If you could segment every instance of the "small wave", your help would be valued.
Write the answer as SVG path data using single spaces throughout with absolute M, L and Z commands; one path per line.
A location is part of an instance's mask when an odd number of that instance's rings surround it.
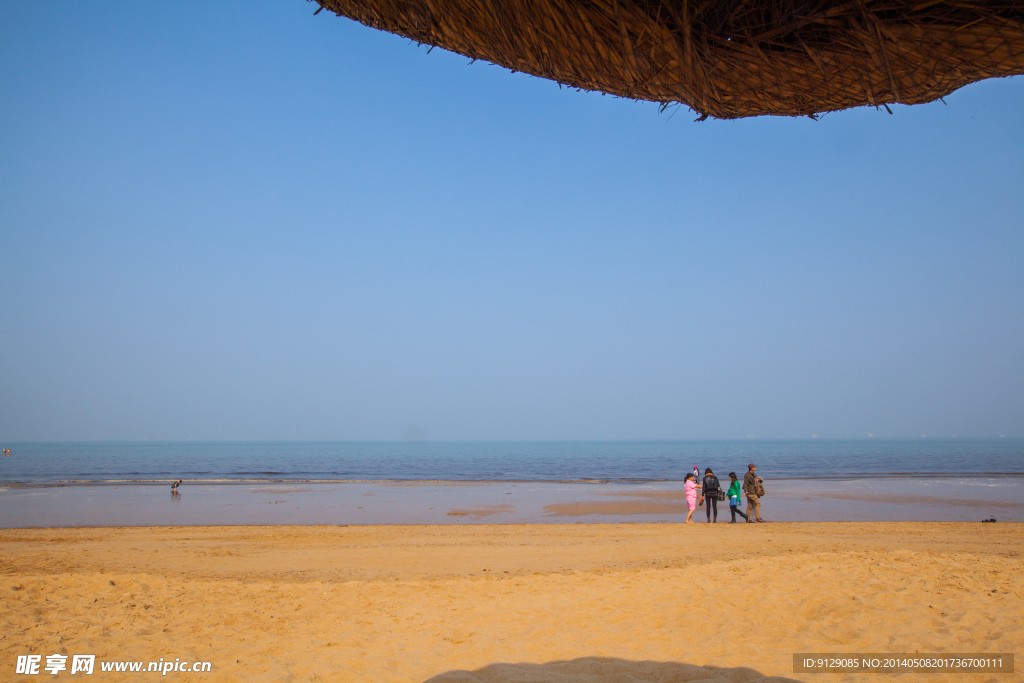
M 350 484 L 435 485 L 439 486 L 513 484 L 562 485 L 611 485 L 684 484 L 678 479 L 646 478 L 582 478 L 546 479 L 530 478 L 508 479 L 480 478 L 476 479 L 428 478 L 345 478 L 325 477 L 169 477 L 117 478 L 74 478 L 43 480 L 0 481 L 0 490 L 73 486 L 163 486 L 178 478 L 182 478 L 185 484 L 194 485 L 335 484 Z M 765 477 L 765 481 L 818 481 L 851 482 L 869 479 L 884 480 L 898 479 L 929 480 L 942 480 L 961 479 L 960 484 L 970 486 L 998 486 L 1002 484 L 979 481 L 986 479 L 1024 479 L 1024 472 L 979 472 L 970 476 L 928 473 L 854 474 L 822 476 L 795 476 Z

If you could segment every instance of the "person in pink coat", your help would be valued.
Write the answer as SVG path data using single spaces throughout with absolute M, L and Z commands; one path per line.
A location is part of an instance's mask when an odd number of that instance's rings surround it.
M 692 523 L 692 516 L 697 506 L 698 491 L 702 487 L 697 484 L 693 474 L 688 472 L 685 479 L 684 488 L 688 508 L 688 512 L 685 523 L 689 524 Z

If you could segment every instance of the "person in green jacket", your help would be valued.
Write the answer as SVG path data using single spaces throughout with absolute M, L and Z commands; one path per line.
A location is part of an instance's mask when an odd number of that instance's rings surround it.
M 727 494 L 729 501 L 730 511 L 732 516 L 731 523 L 736 523 L 736 515 L 738 514 L 746 520 L 748 519 L 747 515 L 739 508 L 739 497 L 741 494 L 741 486 L 738 480 L 735 472 L 730 472 L 729 475 L 731 482 Z

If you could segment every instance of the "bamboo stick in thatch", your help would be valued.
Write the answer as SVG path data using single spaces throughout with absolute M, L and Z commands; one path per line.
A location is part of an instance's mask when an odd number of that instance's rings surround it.
M 723 119 L 762 115 L 809 115 L 863 105 L 914 104 L 933 101 L 967 84 L 987 78 L 1024 74 L 1024 0 L 602 0 L 316 0 L 322 7 L 378 29 L 574 87 L 663 103 L 684 103 L 700 113 Z

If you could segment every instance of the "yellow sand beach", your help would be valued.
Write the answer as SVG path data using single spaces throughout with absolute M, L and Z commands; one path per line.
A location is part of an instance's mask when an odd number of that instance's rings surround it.
M 774 523 L 762 525 L 547 525 L 21 529 L 0 531 L 0 664 L 3 680 L 12 680 L 18 655 L 95 654 L 98 660 L 211 661 L 211 673 L 169 673 L 166 678 L 185 681 L 400 681 L 417 683 L 543 681 L 657 682 L 703 680 L 865 680 L 865 674 L 793 674 L 793 652 L 1024 652 L 1024 525 L 963 523 Z M 952 674 L 903 674 L 901 680 L 953 681 L 963 678 Z M 975 674 L 970 680 L 1022 680 L 1018 674 Z M 102 673 L 106 680 L 152 679 L 155 675 Z

